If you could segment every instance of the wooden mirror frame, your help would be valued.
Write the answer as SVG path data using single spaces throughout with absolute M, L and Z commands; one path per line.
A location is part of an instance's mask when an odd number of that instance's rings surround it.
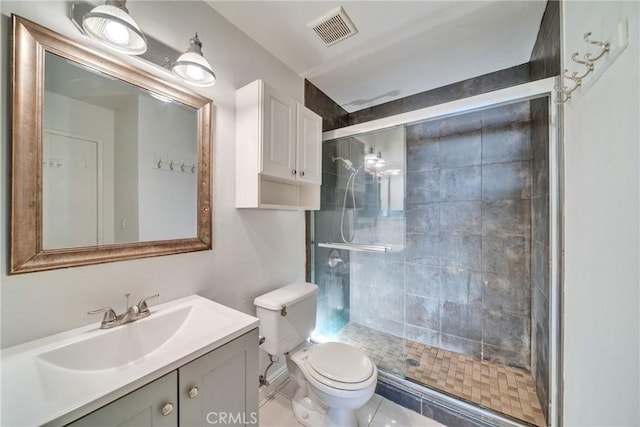
M 22 273 L 140 258 L 212 249 L 212 211 L 211 207 L 212 145 L 212 101 L 204 97 L 129 64 L 104 52 L 81 44 L 18 16 L 12 14 L 12 148 L 11 241 L 10 274 Z M 43 249 L 43 172 L 42 168 L 45 59 L 46 52 L 68 59 L 144 89 L 160 94 L 197 110 L 197 236 L 193 238 L 101 245 L 73 248 Z

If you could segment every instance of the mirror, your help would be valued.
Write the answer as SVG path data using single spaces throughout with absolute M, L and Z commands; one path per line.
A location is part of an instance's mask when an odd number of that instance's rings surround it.
M 160 77 L 136 68 L 101 51 L 84 46 L 17 16 L 12 16 L 13 32 L 12 225 L 11 274 L 128 259 L 211 249 L 211 146 L 212 102 L 178 85 L 162 81 Z

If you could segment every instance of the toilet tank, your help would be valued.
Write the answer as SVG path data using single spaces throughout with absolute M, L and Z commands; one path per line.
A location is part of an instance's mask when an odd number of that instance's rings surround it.
M 254 302 L 257 312 L 257 316 L 260 320 L 260 334 L 266 339 L 260 348 L 272 355 L 279 355 L 289 352 L 308 338 L 315 327 L 316 319 L 316 310 L 318 286 L 311 283 L 295 283 L 280 288 L 255 298 Z

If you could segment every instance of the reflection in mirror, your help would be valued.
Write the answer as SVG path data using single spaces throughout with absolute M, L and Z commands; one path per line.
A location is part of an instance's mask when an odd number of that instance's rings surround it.
M 96 71 L 77 63 L 50 53 L 45 53 L 45 74 L 43 154 L 43 249 L 50 249 L 197 237 L 197 184 L 196 180 L 197 146 L 197 110 Z
M 166 78 L 163 71 L 151 73 L 102 51 L 87 46 L 12 14 L 12 173 L 10 274 L 14 274 L 139 258 L 207 250 L 212 248 L 211 182 L 212 170 L 212 101 Z
M 405 181 L 405 163 L 404 126 L 391 128 L 356 136 L 363 145 L 363 153 L 367 153 L 372 149 L 385 161 L 376 163 L 369 163 L 363 159 L 365 187 L 364 196 L 363 216 L 367 217 L 390 216 L 402 216 L 404 211 Z

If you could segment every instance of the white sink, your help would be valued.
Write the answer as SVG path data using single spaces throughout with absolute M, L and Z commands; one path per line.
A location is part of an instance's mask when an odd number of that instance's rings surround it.
M 60 368 L 83 371 L 91 371 L 118 368 L 136 361 L 153 352 L 165 343 L 182 327 L 194 306 L 187 306 L 174 311 L 163 311 L 140 320 L 104 331 L 104 333 L 82 339 L 78 341 L 38 355 L 38 359 Z
M 151 314 L 146 318 L 110 329 L 99 329 L 100 322 L 2 350 L 0 378 L 1 382 L 1 426 L 64 425 L 156 379 L 250 331 L 258 326 L 258 319 L 196 295 L 150 307 Z

